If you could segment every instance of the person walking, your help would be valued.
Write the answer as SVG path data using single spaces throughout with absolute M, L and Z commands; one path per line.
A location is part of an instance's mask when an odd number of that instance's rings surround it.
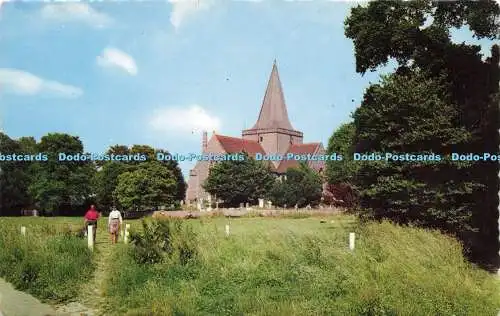
M 88 226 L 93 226 L 93 235 L 94 245 L 96 238 L 97 222 L 100 217 L 100 213 L 95 209 L 95 205 L 91 205 L 89 210 L 86 213 L 84 217 L 85 227 L 85 231 L 88 232 Z
M 108 222 L 108 227 L 111 239 L 112 244 L 116 244 L 118 240 L 118 234 L 120 230 L 120 228 L 123 222 L 122 216 L 120 212 L 115 208 L 113 208 L 109 215 Z

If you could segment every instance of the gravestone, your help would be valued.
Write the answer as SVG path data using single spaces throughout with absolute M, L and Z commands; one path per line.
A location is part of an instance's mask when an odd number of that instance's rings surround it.
M 258 199 L 259 203 L 259 208 L 264 208 L 264 199 Z

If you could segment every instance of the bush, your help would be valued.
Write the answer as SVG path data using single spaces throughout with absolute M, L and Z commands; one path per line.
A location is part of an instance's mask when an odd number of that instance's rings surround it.
M 190 226 L 184 227 L 180 220 L 170 219 L 163 220 L 143 220 L 142 223 L 143 228 L 142 232 L 131 232 L 131 245 L 132 243 L 131 253 L 136 262 L 140 264 L 152 264 L 164 262 L 167 260 L 184 265 L 195 258 L 197 253 L 197 249 L 195 240 L 195 236 Z

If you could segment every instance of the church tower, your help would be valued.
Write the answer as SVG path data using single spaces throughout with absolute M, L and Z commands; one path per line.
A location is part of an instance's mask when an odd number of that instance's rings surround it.
M 258 119 L 253 128 L 242 131 L 242 139 L 257 141 L 262 147 L 267 154 L 280 154 L 284 155 L 292 144 L 302 144 L 303 140 L 303 133 L 294 129 L 291 124 L 288 115 L 283 92 L 275 59 L 260 111 Z M 279 163 L 278 161 L 274 161 L 276 167 Z

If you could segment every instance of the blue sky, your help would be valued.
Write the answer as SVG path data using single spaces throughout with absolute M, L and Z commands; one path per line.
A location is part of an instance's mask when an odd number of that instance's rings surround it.
M 295 128 L 304 132 L 304 142 L 321 141 L 326 146 L 329 137 L 339 125 L 349 120 L 350 114 L 358 105 L 369 82 L 377 82 L 380 72 L 356 75 L 352 42 L 344 37 L 343 23 L 353 3 L 317 1 L 306 2 L 280 1 L 225 1 L 207 0 L 191 1 L 56 3 L 26 2 L 7 2 L 0 0 L 0 109 L 2 128 L 10 137 L 33 136 L 38 139 L 49 132 L 62 132 L 80 136 L 87 152 L 103 152 L 112 144 L 146 144 L 175 153 L 200 152 L 202 130 L 215 131 L 220 134 L 239 137 L 242 129 L 251 127 L 257 118 L 272 64 L 276 57 L 291 122 Z M 490 41 L 472 41 L 468 30 L 458 30 L 453 35 L 454 40 L 486 44 L 483 50 L 487 53 Z M 192 165 L 184 162 L 181 166 L 185 174 Z M 389 66 L 379 71 L 386 72 L 393 69 Z

